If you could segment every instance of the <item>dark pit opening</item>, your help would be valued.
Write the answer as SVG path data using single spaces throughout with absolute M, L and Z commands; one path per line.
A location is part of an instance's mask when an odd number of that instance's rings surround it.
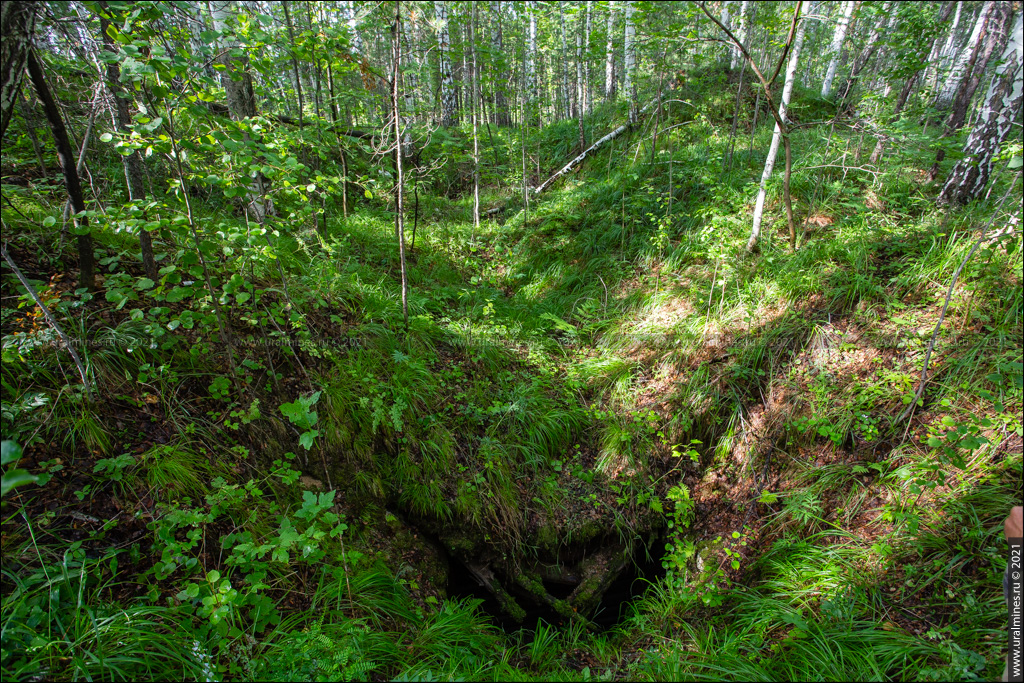
M 663 539 L 657 537 L 648 548 L 640 547 L 634 554 L 633 559 L 612 582 L 602 597 L 593 615 L 588 615 L 591 622 L 601 630 L 612 628 L 630 614 L 629 607 L 633 602 L 641 598 L 649 587 L 665 576 L 662 560 L 664 549 Z M 527 614 L 522 623 L 518 623 L 505 613 L 496 597 L 460 562 L 454 558 L 450 558 L 447 592 L 450 598 L 473 598 L 481 601 L 480 610 L 488 616 L 494 625 L 509 633 L 520 631 L 535 631 L 539 620 L 556 627 L 568 625 L 569 620 L 548 605 L 535 603 L 511 591 Z M 561 600 L 567 599 L 574 590 L 574 586 L 551 581 L 543 581 L 544 587 L 552 597 Z
M 545 580 L 541 582 L 547 591 L 552 597 L 563 600 L 569 598 L 575 588 L 576 587 L 572 585 Z

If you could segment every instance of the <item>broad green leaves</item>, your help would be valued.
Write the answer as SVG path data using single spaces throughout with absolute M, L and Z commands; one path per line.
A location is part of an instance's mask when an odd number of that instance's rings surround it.
M 314 428 L 318 420 L 317 412 L 310 410 L 319 400 L 322 393 L 318 391 L 307 397 L 301 397 L 295 402 L 281 404 L 280 409 L 283 415 L 288 418 L 290 422 L 303 431 L 299 440 L 300 445 L 307 450 L 311 449 L 319 431 Z

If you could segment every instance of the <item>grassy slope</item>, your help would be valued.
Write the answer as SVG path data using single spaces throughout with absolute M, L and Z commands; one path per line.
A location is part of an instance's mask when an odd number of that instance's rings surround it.
M 297 231 L 282 261 L 307 329 L 324 334 L 352 333 L 360 343 L 333 353 L 268 354 L 284 378 L 257 391 L 261 416 L 237 431 L 226 424 L 252 404 L 219 402 L 206 391 L 219 369 L 186 350 L 123 353 L 129 342 L 88 353 L 93 372 L 119 388 L 111 405 L 89 410 L 65 396 L 59 356 L 45 349 L 24 349 L 25 361 L 5 357 L 4 404 L 21 406 L 19 439 L 38 432 L 44 439 L 27 450 L 36 467 L 61 456 L 64 467 L 45 488 L 61 505 L 49 510 L 35 491 L 20 490 L 34 525 L 24 525 L 5 504 L 4 556 L 22 564 L 4 573 L 5 671 L 163 671 L 169 665 L 199 676 L 207 654 L 236 675 L 282 676 L 314 671 L 408 677 L 627 678 L 959 678 L 997 674 L 1002 635 L 1000 520 L 1021 494 L 1020 422 L 1021 254 L 993 248 L 964 269 L 939 340 L 926 402 L 906 430 L 888 428 L 913 386 L 950 276 L 997 202 L 945 217 L 931 209 L 935 188 L 919 184 L 931 140 L 913 129 L 885 160 L 883 175 L 834 167 L 798 171 L 851 158 L 861 141 L 841 128 L 806 127 L 795 135 L 794 196 L 810 226 L 797 253 L 786 253 L 777 186 L 772 187 L 762 252 L 741 258 L 761 157 L 740 144 L 729 173 L 721 171 L 726 126 L 680 107 L 668 120 L 684 124 L 661 138 L 654 165 L 640 134 L 617 142 L 535 206 L 472 232 L 467 202 L 422 195 L 421 220 L 411 269 L 413 330 L 407 342 L 398 334 L 397 247 L 387 211 L 369 209 L 332 225 L 325 250 L 310 232 Z M 402 521 L 405 514 L 466 530 L 469 545 L 485 537 L 499 554 L 551 552 L 561 542 L 612 528 L 625 539 L 660 507 L 670 514 L 677 504 L 665 497 L 677 483 L 688 486 L 695 519 L 672 540 L 671 570 L 613 631 L 588 636 L 575 627 L 538 631 L 528 643 L 493 632 L 471 606 L 444 600 L 439 560 Z M 349 546 L 318 545 L 311 559 L 243 559 L 236 568 L 198 542 L 182 545 L 192 527 L 211 543 L 239 532 L 280 547 L 279 514 L 303 509 L 300 493 L 335 486 Z M 305 454 L 275 407 L 315 388 L 321 391 L 318 447 Z M 246 597 L 231 608 L 225 633 L 184 589 L 206 590 L 198 568 L 223 572 Z M 961 467 L 926 443 L 944 419 L 979 429 L 993 444 L 959 449 Z M 93 306 L 73 330 L 144 342 L 142 330 Z M 5 209 L 5 222 L 21 231 L 17 251 L 36 275 L 49 271 L 30 249 L 51 239 Z M 132 605 L 149 639 L 125 650 L 117 605 Z M 573 134 L 554 125 L 535 142 L 555 160 Z M 269 477 L 267 463 L 291 450 L 309 475 L 294 483 L 283 461 Z M 178 375 L 132 387 L 145 362 Z M 5 309 L 4 333 L 42 329 Z M 112 233 L 100 235 L 113 256 L 129 242 Z M 99 522 L 124 511 L 118 528 L 99 533 Z M 42 599 L 49 584 L 68 594 L 53 604 Z M 323 508 L 306 529 L 330 530 Z M 751 148 L 766 149 L 769 130 L 758 130 Z M 67 648 L 104 655 L 63 660 Z M 199 562 L 163 567 L 178 552 Z M 261 281 L 277 288 L 276 270 L 265 266 Z M 700 465 L 671 453 L 695 448 Z M 91 470 L 125 451 L 135 458 Z M 230 488 L 253 477 L 261 491 Z M 78 538 L 90 555 L 64 552 Z M 275 603 L 282 621 L 260 621 Z M 109 548 L 121 547 L 120 565 L 111 567 Z M 173 510 L 202 510 L 203 520 Z

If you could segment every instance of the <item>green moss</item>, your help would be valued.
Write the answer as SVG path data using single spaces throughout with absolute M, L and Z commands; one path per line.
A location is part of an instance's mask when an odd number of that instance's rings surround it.
M 494 591 L 496 596 L 502 608 L 515 622 L 520 623 L 526 618 L 526 611 L 516 602 L 514 598 L 505 591 L 499 586 L 495 584 Z
M 559 544 L 559 536 L 555 527 L 553 524 L 546 524 L 538 528 L 534 539 L 538 547 L 553 554 L 556 551 Z

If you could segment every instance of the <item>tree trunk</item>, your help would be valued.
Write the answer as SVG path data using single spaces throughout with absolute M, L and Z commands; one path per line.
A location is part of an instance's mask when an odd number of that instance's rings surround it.
M 856 3 L 855 0 L 846 0 L 843 7 L 843 12 L 837 24 L 829 50 L 831 56 L 821 92 L 823 98 L 829 97 L 842 53 L 842 49 Z
M 773 136 L 763 171 L 753 214 L 752 231 L 746 247 L 748 251 L 753 251 L 758 245 L 766 195 L 767 183 L 772 174 L 780 144 L 784 142 L 786 170 L 784 194 L 790 233 L 790 248 L 795 248 L 795 228 L 788 188 L 789 177 L 791 170 L 791 156 L 788 131 L 783 128 L 787 120 L 786 113 L 795 83 L 799 56 L 805 36 L 806 21 L 801 21 L 798 25 L 789 57 L 784 86 Z M 813 13 L 813 2 L 808 7 L 807 14 Z
M 215 30 L 221 33 L 220 44 L 222 53 L 217 60 L 226 67 L 221 76 L 221 82 L 225 90 L 228 109 L 232 119 L 239 122 L 256 115 L 257 111 L 252 79 L 248 67 L 248 59 L 244 56 L 232 58 L 230 52 L 239 45 L 230 35 L 231 31 L 230 24 L 234 18 L 234 0 L 210 0 L 209 5 L 211 16 Z M 257 174 L 248 192 L 249 204 L 248 208 L 255 220 L 262 225 L 272 210 L 267 199 L 269 181 L 261 174 Z M 247 141 L 250 135 L 246 131 L 243 135 Z
M 585 25 L 583 42 L 584 44 L 584 54 L 583 58 L 584 70 L 584 114 L 589 114 L 591 110 L 591 95 L 590 48 L 591 22 L 591 3 L 587 2 L 584 7 L 585 9 Z
M 990 11 L 994 4 L 994 0 L 987 0 L 979 13 L 972 30 L 970 37 L 958 56 L 941 89 L 935 99 L 934 106 L 941 110 L 946 110 L 952 106 L 962 82 L 969 74 L 977 58 Z
M 479 93 L 478 62 L 475 37 L 477 17 L 477 3 L 473 2 L 471 6 L 471 18 L 469 27 L 470 33 L 470 46 L 472 61 L 472 71 L 471 106 L 473 133 L 474 190 L 473 197 L 473 212 L 474 234 L 479 231 L 480 215 L 480 168 L 478 122 L 478 97 Z
M 291 59 L 298 100 L 298 118 L 300 132 L 304 127 L 304 107 L 302 86 L 299 72 L 298 61 L 295 52 L 295 40 L 293 26 L 290 14 L 287 0 L 282 0 L 282 6 L 286 22 L 286 26 L 289 38 L 289 52 L 291 52 Z
M 980 48 L 971 59 L 955 93 L 945 125 L 946 135 L 951 134 L 963 126 L 970 103 L 993 54 L 1002 52 L 1006 47 L 1012 12 L 1010 3 L 997 2 L 990 7 L 985 25 Z
M 749 0 L 743 0 L 741 4 L 740 12 L 738 16 L 737 25 L 738 23 L 736 34 L 741 43 L 745 44 L 747 39 L 748 15 Z M 742 55 L 739 49 L 734 46 L 732 49 L 732 54 L 730 62 L 730 69 L 735 70 L 740 64 L 742 60 Z
M 0 33 L 3 37 L 0 47 L 0 138 L 2 138 L 11 120 L 20 90 L 20 84 L 24 73 L 27 56 L 30 49 L 35 20 L 34 3 L 17 0 L 9 0 L 0 4 Z
M 400 79 L 401 47 L 400 35 L 401 17 L 400 13 L 401 7 L 400 2 L 395 1 L 395 16 L 392 28 L 393 50 L 393 95 L 392 100 L 394 129 L 396 182 L 396 231 L 398 235 L 401 273 L 401 295 L 404 327 L 407 335 L 408 331 L 408 286 L 406 256 L 404 241 L 403 200 L 403 179 L 401 145 Z M 447 18 L 445 15 L 445 30 L 447 30 L 446 22 Z
M 569 119 L 573 118 L 574 114 L 569 86 L 568 61 L 569 60 L 566 30 L 563 7 L 563 2 L 559 0 L 558 5 L 561 39 L 561 63 L 560 67 L 561 75 L 561 86 L 563 107 L 560 118 Z
M 439 78 L 441 86 L 441 125 L 445 127 L 453 127 L 457 122 L 457 100 L 450 56 L 450 41 L 447 4 L 445 0 L 434 0 L 435 14 L 438 26 L 438 36 L 439 60 L 438 58 Z
M 492 63 L 498 67 L 494 79 L 494 100 L 493 115 L 496 126 L 506 127 L 510 125 L 509 110 L 505 87 L 508 77 L 505 67 L 506 63 L 503 51 L 503 42 L 502 1 L 491 2 L 491 9 L 495 19 L 495 26 L 492 36 L 491 44 L 493 57 Z
M 1024 95 L 1024 29 L 1022 22 L 1024 15 L 1017 13 L 1009 39 L 987 93 L 979 120 L 965 143 L 964 156 L 953 168 L 937 200 L 939 205 L 964 204 L 981 197 L 990 177 L 999 146 L 1010 135 L 1014 120 L 1019 114 Z
M 538 117 L 538 81 L 535 64 L 537 39 L 536 4 L 533 0 L 528 0 L 526 4 L 529 23 L 525 66 L 526 94 L 526 120 L 529 125 L 534 125 Z
M 123 92 L 120 82 L 120 70 L 117 62 L 108 62 L 106 69 L 106 80 L 114 105 L 112 112 L 113 125 L 121 134 L 127 136 L 130 132 L 130 116 L 128 99 L 132 95 Z M 141 202 L 146 196 L 143 179 L 144 175 L 141 156 L 137 150 L 132 150 L 130 154 L 121 157 L 122 159 L 129 199 L 133 202 Z M 146 229 L 142 228 L 139 233 L 140 247 L 144 271 L 148 278 L 156 282 L 159 278 L 153 251 L 151 235 Z M 101 16 L 102 41 L 106 50 L 116 55 L 117 49 L 110 33 L 111 25 L 106 17 Z M 105 2 L 100 4 L 104 11 L 109 11 Z
M 556 181 L 574 169 L 591 154 L 619 136 L 634 127 L 635 123 L 627 122 L 598 140 L 540 185 L 533 189 L 533 194 L 538 195 L 547 189 Z M 645 113 L 649 108 L 655 104 L 660 104 L 660 99 L 659 101 L 650 103 L 640 110 L 639 114 Z
M 720 21 L 725 27 L 731 30 L 732 26 L 728 0 L 721 3 L 721 8 Z M 733 46 L 726 45 L 723 57 L 729 59 L 731 54 L 735 52 L 735 47 Z
M 75 215 L 74 220 L 77 236 L 77 246 L 79 254 L 80 278 L 80 286 L 91 290 L 95 289 L 95 268 L 92 237 L 88 230 L 88 217 L 77 215 L 86 210 L 79 174 L 76 168 L 73 150 L 70 144 L 64 122 L 46 81 L 42 68 L 33 51 L 29 47 L 26 59 L 29 76 L 41 102 L 55 141 L 59 161 L 64 177 L 67 190 Z
M 871 29 L 864 46 L 852 65 L 850 74 L 846 80 L 840 98 L 840 112 L 849 100 L 858 77 L 878 48 L 878 41 L 885 25 L 893 8 L 894 3 L 890 1 L 884 4 L 880 15 Z
M 579 146 L 582 150 L 585 146 L 583 119 L 585 94 L 584 89 L 583 66 L 583 33 L 585 17 L 581 14 L 579 18 L 580 24 L 577 28 L 575 39 L 576 39 L 576 51 L 575 68 L 576 72 L 575 111 L 578 127 Z
M 616 0 L 610 0 L 608 4 L 605 73 L 605 79 L 604 94 L 607 101 L 613 100 L 615 95 L 615 59 L 613 39 L 614 39 L 614 21 L 616 6 Z
M 629 108 L 629 119 L 630 123 L 636 122 L 637 111 L 636 107 L 635 76 L 635 49 L 634 42 L 635 30 L 632 19 L 634 11 L 633 0 L 625 0 L 624 17 L 624 69 L 625 73 L 624 82 L 624 88 Z

